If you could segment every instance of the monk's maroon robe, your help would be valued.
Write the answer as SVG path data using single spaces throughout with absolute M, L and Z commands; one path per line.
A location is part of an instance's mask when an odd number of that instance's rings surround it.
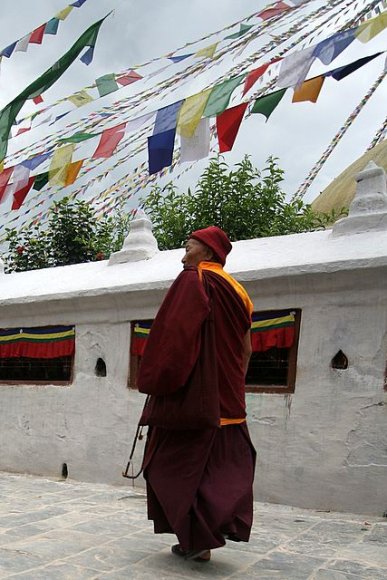
M 220 418 L 240 419 L 245 417 L 245 392 L 243 363 L 244 337 L 250 326 L 250 317 L 240 297 L 226 279 L 211 271 L 203 270 L 201 281 L 196 268 L 188 267 L 178 277 L 167 294 L 152 327 L 141 364 L 138 379 L 139 390 L 150 395 L 153 401 L 162 399 L 165 412 L 172 416 L 175 399 L 195 376 L 201 376 L 208 399 L 212 405 L 216 397 L 218 416 L 214 427 L 186 428 L 180 422 L 165 428 L 156 415 L 144 413 L 142 423 L 151 424 L 144 459 L 144 475 L 147 482 L 148 516 L 153 520 L 156 533 L 175 533 L 183 550 L 211 549 L 224 545 L 226 537 L 235 540 L 248 541 L 252 522 L 253 505 L 252 488 L 255 454 L 245 423 L 220 427 Z M 208 342 L 206 330 L 209 324 L 213 325 L 215 340 Z M 202 351 L 212 349 L 210 356 Z M 196 412 L 200 413 L 199 401 Z

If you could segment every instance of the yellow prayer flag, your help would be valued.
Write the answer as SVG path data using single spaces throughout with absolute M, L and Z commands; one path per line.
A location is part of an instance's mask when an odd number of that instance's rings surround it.
M 68 6 L 62 10 L 55 15 L 54 17 L 60 20 L 65 20 L 72 10 L 73 8 L 73 6 Z
M 294 90 L 292 102 L 296 102 L 309 101 L 315 103 L 317 100 L 325 79 L 325 76 L 319 76 L 306 81 L 305 80 L 299 88 Z
M 81 90 L 67 98 L 67 100 L 73 103 L 76 107 L 80 107 L 88 103 L 93 101 L 93 99 L 85 90 Z
M 186 98 L 180 110 L 178 118 L 177 131 L 184 137 L 188 138 L 192 137 L 198 124 L 202 116 L 210 94 L 212 90 L 211 88 Z
M 0 174 L 4 169 L 4 161 L 3 159 L 0 163 Z
M 49 185 L 65 185 L 68 168 L 68 166 L 71 162 L 71 159 L 75 148 L 75 144 L 67 144 L 57 149 L 54 153 L 49 169 Z
M 217 42 L 196 52 L 194 55 L 196 57 L 200 57 L 213 58 L 215 52 L 218 44 L 218 42 Z
M 387 27 L 387 11 L 380 14 L 376 17 L 369 20 L 361 24 L 357 29 L 355 33 L 356 38 L 363 43 L 367 42 L 373 38 L 383 30 Z
M 84 160 L 80 160 L 75 162 L 70 163 L 67 167 L 67 172 L 64 185 L 67 186 L 73 184 L 77 178 L 80 171 L 82 167 Z

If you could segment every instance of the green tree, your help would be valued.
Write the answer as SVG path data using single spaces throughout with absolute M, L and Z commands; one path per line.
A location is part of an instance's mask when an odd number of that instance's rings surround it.
M 92 261 L 108 258 L 112 252 L 117 251 L 121 248 L 129 228 L 130 216 L 117 213 L 115 216 L 96 221 L 91 205 L 84 201 L 72 201 L 67 197 L 56 203 L 50 211 L 48 222 L 46 227 L 35 225 L 18 232 L 14 229 L 8 229 L 6 233 L 6 241 L 8 241 L 8 252 L 5 256 L 6 271 L 20 271 Z
M 301 200 L 286 202 L 285 195 L 281 188 L 283 177 L 283 170 L 279 168 L 276 159 L 270 156 L 265 167 L 261 172 L 252 165 L 250 158 L 246 155 L 234 170 L 230 169 L 223 158 L 220 156 L 212 159 L 200 178 L 194 192 L 189 189 L 186 193 L 178 192 L 174 184 L 170 183 L 163 189 L 156 185 L 147 197 L 140 201 L 152 221 L 154 234 L 161 250 L 182 247 L 191 231 L 213 225 L 217 225 L 226 231 L 232 241 L 251 238 L 282 235 L 309 231 L 325 227 L 329 221 L 325 214 L 317 214 Z

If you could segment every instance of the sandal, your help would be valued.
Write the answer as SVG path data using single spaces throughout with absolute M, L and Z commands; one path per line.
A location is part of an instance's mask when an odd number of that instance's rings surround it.
M 183 549 L 180 544 L 176 544 L 171 547 L 172 553 L 178 556 L 182 557 L 187 560 L 191 560 L 199 562 L 207 562 L 211 559 L 211 554 L 210 550 L 205 549 L 203 550 L 189 551 Z

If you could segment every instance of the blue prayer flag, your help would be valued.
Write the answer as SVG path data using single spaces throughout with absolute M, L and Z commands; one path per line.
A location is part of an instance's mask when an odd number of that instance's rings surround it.
M 47 34 L 56 35 L 58 29 L 59 23 L 60 22 L 58 18 L 53 18 L 47 22 L 44 32 L 44 34 Z
M 87 1 L 85 0 L 77 0 L 77 1 L 71 4 L 69 5 L 75 7 L 80 7 Z
M 193 53 L 188 54 L 183 55 L 179 56 L 169 57 L 167 58 L 175 63 L 177 63 L 183 60 L 184 60 L 189 57 L 192 56 Z
M 11 56 L 15 48 L 16 44 L 16 42 L 13 43 L 1 51 L 1 56 L 4 56 L 8 58 Z
M 332 36 L 318 43 L 313 51 L 313 55 L 320 60 L 323 64 L 327 65 L 329 64 L 350 45 L 355 38 L 355 33 L 358 28 L 353 28 L 335 34 Z
M 88 48 L 88 49 L 80 59 L 84 64 L 89 65 L 92 61 L 93 60 L 94 46 L 92 46 Z
M 51 152 L 47 152 L 33 157 L 33 158 L 25 160 L 20 164 L 26 167 L 32 171 L 35 169 L 42 163 L 52 155 L 52 153 Z
M 153 135 L 165 132 L 176 128 L 177 122 L 177 115 L 182 105 L 183 99 L 170 105 L 162 108 L 157 111 L 155 123 L 153 131 Z
M 175 136 L 175 129 L 171 129 L 171 130 L 148 137 L 148 148 L 149 170 L 150 175 L 158 172 L 162 169 L 171 165 L 172 164 Z

